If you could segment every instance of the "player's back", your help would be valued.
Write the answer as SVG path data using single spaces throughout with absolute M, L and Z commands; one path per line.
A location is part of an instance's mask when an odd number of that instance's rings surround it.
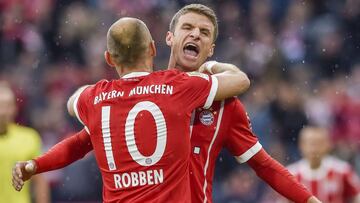
M 189 176 L 188 175 L 190 144 L 189 130 L 191 110 L 207 101 L 211 86 L 210 80 L 199 77 L 195 79 L 186 74 L 181 74 L 177 71 L 162 71 L 147 75 L 147 73 L 132 73 L 118 80 L 110 81 L 100 81 L 95 85 L 84 90 L 75 105 L 80 119 L 88 129 L 95 152 L 96 158 L 102 174 L 104 184 L 103 197 L 105 202 L 190 202 Z M 191 87 L 191 80 L 201 83 L 199 88 Z M 192 96 L 200 97 L 196 99 L 188 98 Z

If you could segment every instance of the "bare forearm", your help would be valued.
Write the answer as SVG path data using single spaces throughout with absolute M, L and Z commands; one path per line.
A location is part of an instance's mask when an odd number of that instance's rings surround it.
M 232 64 L 226 63 L 215 62 L 211 69 L 212 74 L 228 73 L 233 74 L 237 74 L 241 72 L 242 72 L 238 67 Z
M 219 90 L 217 94 L 216 95 L 215 100 L 219 100 L 244 93 L 249 87 L 250 85 L 250 81 L 246 74 L 239 69 L 239 68 L 232 64 L 226 63 L 220 63 L 215 61 L 211 61 L 204 64 L 204 68 L 206 72 L 212 74 L 218 78 L 219 84 L 218 88 Z
M 218 90 L 216 94 L 215 99 L 217 101 L 225 99 L 230 97 L 239 95 L 243 93 L 248 89 L 250 85 L 250 81 L 249 80 L 245 74 L 241 72 L 237 74 L 232 74 L 228 72 L 224 72 L 222 73 L 217 74 L 213 75 L 218 79 Z
M 215 100 L 217 101 L 221 100 L 244 93 L 248 89 L 250 85 L 250 81 L 246 74 L 236 67 L 235 65 L 226 63 L 221 63 L 214 61 L 210 61 L 203 64 L 200 68 L 200 72 L 210 73 L 217 78 L 218 84 L 217 92 L 215 96 Z

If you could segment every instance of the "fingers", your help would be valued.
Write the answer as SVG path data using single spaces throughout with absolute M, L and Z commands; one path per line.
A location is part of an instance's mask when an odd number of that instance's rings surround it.
M 12 184 L 15 190 L 20 191 L 22 188 L 24 184 L 24 181 L 20 178 L 22 178 L 21 174 L 21 170 L 20 168 L 21 166 L 20 164 L 16 164 L 12 171 Z M 19 171 L 19 169 L 20 170 L 20 174 Z
M 36 166 L 34 161 L 30 160 L 31 161 L 21 161 L 16 163 L 12 170 L 12 184 L 15 190 L 19 191 L 21 190 L 23 186 L 25 181 L 31 178 L 31 176 L 35 173 L 36 169 Z
M 14 169 L 16 175 L 21 179 L 23 178 L 22 170 L 20 169 L 24 166 L 23 165 L 22 163 L 16 163 Z
M 20 182 L 13 178 L 12 180 L 12 184 L 15 190 L 17 191 L 21 191 L 22 188 L 24 183 L 21 181 Z

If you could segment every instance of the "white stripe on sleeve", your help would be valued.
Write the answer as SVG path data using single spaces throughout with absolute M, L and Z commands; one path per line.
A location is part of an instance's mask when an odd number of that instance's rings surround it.
M 218 81 L 216 77 L 212 75 L 211 77 L 212 79 L 212 83 L 210 91 L 204 106 L 203 108 L 207 109 L 210 108 L 213 102 L 216 95 L 216 94 L 218 87 Z
M 77 93 L 73 103 L 73 109 L 75 113 L 76 117 L 79 121 L 82 125 L 83 124 L 86 131 L 90 136 L 90 132 L 88 128 L 81 119 L 78 112 L 77 106 L 79 98 L 81 94 L 86 88 L 87 87 L 83 88 Z
M 246 162 L 257 153 L 262 149 L 262 145 L 258 142 L 254 145 L 244 153 L 242 155 L 235 157 L 239 164 L 240 163 L 244 163 Z

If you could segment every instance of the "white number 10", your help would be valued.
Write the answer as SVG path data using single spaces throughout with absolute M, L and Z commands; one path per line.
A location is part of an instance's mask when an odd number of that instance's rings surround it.
M 166 121 L 159 107 L 155 103 L 148 101 L 144 101 L 138 103 L 130 110 L 126 119 L 125 128 L 125 138 L 127 147 L 132 159 L 142 166 L 149 166 L 153 165 L 159 161 L 162 157 L 164 153 L 166 145 L 167 135 Z M 150 112 L 153 117 L 155 121 L 157 133 L 157 141 L 156 148 L 153 154 L 149 156 L 145 156 L 140 153 L 135 142 L 135 134 L 134 132 L 135 120 L 137 116 L 141 111 L 146 111 Z M 117 168 L 114 159 L 111 140 L 110 127 L 110 106 L 103 106 L 102 109 L 102 133 L 107 162 L 110 170 L 114 170 Z

